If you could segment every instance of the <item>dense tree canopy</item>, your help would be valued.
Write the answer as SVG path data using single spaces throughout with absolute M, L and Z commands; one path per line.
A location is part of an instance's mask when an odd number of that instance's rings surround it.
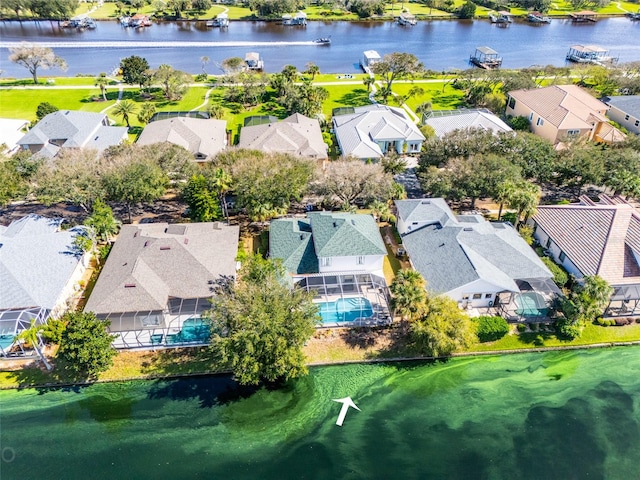
M 425 287 L 425 281 L 417 271 L 409 269 L 399 270 L 389 288 L 392 295 L 392 304 L 395 312 L 405 318 L 412 320 L 418 316 L 425 313 L 427 297 Z
M 172 101 L 181 99 L 188 89 L 191 76 L 184 72 L 175 69 L 169 65 L 163 63 L 152 75 L 152 81 L 156 83 L 160 84 L 165 98 Z
M 297 288 L 292 289 L 283 281 L 285 273 L 282 267 L 272 261 L 251 257 L 243 267 L 238 281 L 225 286 L 223 294 L 214 297 L 210 313 L 212 328 L 211 350 L 215 360 L 219 365 L 232 371 L 235 379 L 242 384 L 257 384 L 263 381 L 271 382 L 298 377 L 307 373 L 302 345 L 313 335 L 315 324 L 319 321 L 318 308 L 312 301 L 312 294 Z
M 114 337 L 106 331 L 110 322 L 100 320 L 91 312 L 84 313 L 68 313 L 62 318 L 67 324 L 61 335 L 60 344 L 56 357 L 61 363 L 64 369 L 77 379 L 95 379 L 102 372 L 108 369 L 113 363 L 113 358 L 117 353 L 111 344 Z
M 393 53 L 384 55 L 382 60 L 373 65 L 372 70 L 376 75 L 381 77 L 384 85 L 381 91 L 382 96 L 386 99 L 392 92 L 392 85 L 394 81 L 414 75 L 423 70 L 423 66 L 416 56 L 410 53 L 394 52 Z
M 122 70 L 123 81 L 128 84 L 138 84 L 142 88 L 149 78 L 149 63 L 145 58 L 133 55 L 134 56 L 127 57 L 121 60 L 120 66 L 121 72 Z

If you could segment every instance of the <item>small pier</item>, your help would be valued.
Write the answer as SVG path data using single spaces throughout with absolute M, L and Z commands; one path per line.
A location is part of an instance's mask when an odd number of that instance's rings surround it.
M 282 24 L 286 26 L 307 26 L 307 16 L 305 12 L 299 11 L 293 16 L 285 13 L 282 17 Z
M 498 24 L 496 25 L 505 27 L 512 23 L 512 18 L 511 20 L 512 15 L 510 12 L 504 11 L 500 11 L 498 12 L 492 12 L 488 14 L 492 24 Z
M 228 28 L 229 24 L 229 20 L 228 15 L 227 13 L 222 13 L 218 15 L 217 15 L 215 19 L 210 20 L 206 22 L 206 27 L 211 27 Z
M 598 14 L 595 12 L 586 10 L 580 12 L 570 13 L 569 16 L 573 23 L 583 23 L 596 22 Z
M 399 14 L 401 15 L 397 18 L 397 22 L 399 25 L 406 26 L 415 26 L 417 23 L 416 17 L 408 12 L 406 12 Z
M 245 70 L 250 71 L 255 71 L 260 72 L 264 70 L 264 61 L 260 57 L 259 53 L 255 52 L 248 52 L 245 56 Z
M 542 14 L 543 13 L 532 11 L 527 16 L 527 20 L 532 23 L 541 24 L 547 24 L 551 23 L 551 18 Z
M 363 56 L 360 61 L 360 64 L 363 69 L 365 73 L 371 74 L 371 67 L 376 63 L 381 61 L 381 58 L 377 51 L 373 50 L 368 50 L 363 53 Z
M 594 45 L 574 45 L 570 47 L 565 60 L 577 63 L 585 63 L 603 66 L 616 63 L 618 59 L 611 56 L 607 49 Z
M 480 68 L 486 69 L 488 70 L 493 69 L 500 68 L 502 63 L 502 59 L 496 51 L 489 47 L 485 46 L 481 47 L 477 47 L 474 54 L 470 56 L 470 63 Z

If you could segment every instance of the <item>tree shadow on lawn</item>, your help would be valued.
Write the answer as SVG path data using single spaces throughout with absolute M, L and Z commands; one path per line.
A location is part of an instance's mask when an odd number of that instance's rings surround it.
M 458 95 L 441 93 L 434 92 L 431 101 L 433 105 L 437 105 L 439 108 L 443 107 L 456 108 L 464 105 L 464 98 Z
M 352 92 L 347 93 L 340 98 L 335 100 L 337 104 L 340 103 L 349 106 L 361 106 L 370 105 L 371 103 L 369 99 L 369 92 L 365 89 L 360 88 L 350 91 Z

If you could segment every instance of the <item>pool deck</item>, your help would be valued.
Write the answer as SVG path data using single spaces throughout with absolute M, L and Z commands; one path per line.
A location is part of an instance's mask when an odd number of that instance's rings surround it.
M 351 295 L 327 295 L 323 296 L 319 299 L 314 299 L 314 303 L 335 302 L 340 299 L 361 298 L 366 298 L 371 304 L 374 314 L 370 317 L 358 318 L 354 321 L 322 323 L 318 328 L 353 327 L 379 326 L 391 324 L 393 320 L 384 294 L 380 288 L 361 286 L 358 292 Z

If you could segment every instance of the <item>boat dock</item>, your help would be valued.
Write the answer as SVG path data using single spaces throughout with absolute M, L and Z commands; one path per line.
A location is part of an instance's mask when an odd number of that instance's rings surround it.
M 512 18 L 511 20 L 512 15 L 510 12 L 504 11 L 500 11 L 498 12 L 492 12 L 488 14 L 492 24 L 498 24 L 496 25 L 505 27 L 512 23 Z
M 470 55 L 470 63 L 480 68 L 486 69 L 488 70 L 493 69 L 500 68 L 502 63 L 502 59 L 496 51 L 489 47 L 485 46 L 481 47 L 477 47 L 474 54 Z
M 406 26 L 415 26 L 417 23 L 416 17 L 408 12 L 406 12 L 399 14 L 401 15 L 397 18 L 397 22 L 399 25 Z
M 570 13 L 569 16 L 572 22 L 579 23 L 596 22 L 598 14 L 595 12 L 586 10 L 580 12 Z
M 256 71 L 260 72 L 264 70 L 264 61 L 260 57 L 259 53 L 255 52 L 248 52 L 245 56 L 245 70 L 250 71 Z
M 603 66 L 607 64 L 612 64 L 616 63 L 618 59 L 611 56 L 607 49 L 594 45 L 574 45 L 570 47 L 565 60 L 577 63 L 585 63 L 599 65 Z
M 307 16 L 305 12 L 299 11 L 293 16 L 289 14 L 282 15 L 282 24 L 286 26 L 307 26 Z
M 206 27 L 211 27 L 228 28 L 229 24 L 229 20 L 228 15 L 227 13 L 222 13 L 218 15 L 217 15 L 215 19 L 210 20 L 206 22 Z
M 370 50 L 363 52 L 363 56 L 360 60 L 360 64 L 365 73 L 372 75 L 371 68 L 374 64 L 382 60 L 378 52 L 374 50 Z

